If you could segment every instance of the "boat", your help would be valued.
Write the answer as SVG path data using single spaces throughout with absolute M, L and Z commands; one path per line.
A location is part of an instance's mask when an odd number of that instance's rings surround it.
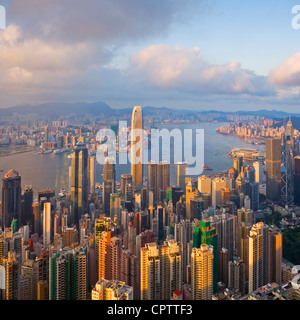
M 205 165 L 203 165 L 203 169 L 206 171 L 211 171 L 214 169 L 212 168 L 211 168 Z
M 53 152 L 53 150 L 43 150 L 42 149 L 41 154 L 49 154 Z
M 54 150 L 54 154 L 57 154 L 67 152 L 70 150 L 66 148 L 62 148 L 64 149 L 58 149 Z

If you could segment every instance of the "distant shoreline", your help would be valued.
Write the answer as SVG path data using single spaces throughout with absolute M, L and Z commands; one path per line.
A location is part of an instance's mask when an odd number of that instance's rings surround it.
M 23 150 L 25 149 L 19 150 L 10 150 L 0 151 L 0 158 L 2 157 L 18 154 L 32 152 L 38 150 L 38 147 L 32 147 L 31 149 L 25 150 L 27 149 Z

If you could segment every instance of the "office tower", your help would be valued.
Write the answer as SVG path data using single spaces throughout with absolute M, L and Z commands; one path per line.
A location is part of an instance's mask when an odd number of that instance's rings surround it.
M 170 183 L 170 164 L 166 162 L 160 162 L 157 166 L 157 189 L 159 193 L 158 199 L 160 200 L 158 201 L 163 201 L 166 197 L 167 188 L 169 187 Z
M 95 156 L 94 158 L 93 156 L 88 158 L 88 177 L 89 189 L 89 193 L 94 194 L 95 192 Z
M 232 179 L 233 183 L 233 188 L 235 188 L 235 183 L 234 183 L 237 177 L 238 177 L 238 173 L 236 169 L 235 168 L 231 168 L 228 172 L 228 177 Z
M 212 180 L 212 206 L 215 208 L 221 204 L 221 189 L 224 188 L 225 188 L 225 180 L 220 178 L 216 178 Z
M 256 211 L 259 209 L 259 184 L 257 183 L 251 183 L 250 186 L 250 192 L 251 206 L 251 210 Z
M 157 163 L 154 161 L 152 160 L 148 162 L 147 177 L 147 189 L 153 193 L 153 204 L 156 205 L 158 201 L 158 192 L 157 185 L 158 187 L 157 178 L 158 178 L 157 171 Z
M 281 174 L 281 139 L 275 139 L 267 138 L 266 141 L 266 197 L 268 201 L 274 202 L 278 201 L 280 198 Z
M 107 157 L 105 160 L 103 167 L 103 181 L 114 181 L 115 183 L 116 177 L 116 172 L 115 165 L 113 162 L 113 158 Z
M 21 222 L 21 176 L 15 170 L 11 169 L 4 176 L 2 182 L 2 209 L 1 224 L 3 231 L 5 227 L 10 227 L 11 223 L 14 218 L 18 220 L 18 226 Z
M 248 265 L 249 293 L 254 291 L 262 286 L 267 283 L 267 269 L 268 263 L 267 238 L 267 226 L 260 222 L 254 225 L 253 225 L 250 231 L 250 235 L 248 237 Z
M 251 204 L 251 200 L 249 196 L 247 194 L 244 199 L 244 204 L 243 206 L 246 210 L 250 210 L 252 206 Z
M 202 194 L 203 204 L 203 209 L 206 210 L 210 207 L 211 207 L 212 203 L 212 194 L 210 193 L 204 193 Z
M 237 178 L 235 182 L 235 186 L 237 194 L 239 195 L 243 194 L 244 196 L 246 193 L 246 182 L 241 173 L 240 173 Z
M 211 226 L 211 222 L 207 220 L 202 220 L 194 227 L 193 240 L 193 246 L 194 248 L 198 248 L 202 245 L 200 244 L 205 244 L 211 246 L 213 246 L 213 254 L 214 258 L 213 267 L 213 293 L 217 292 L 218 284 L 218 257 L 219 253 L 218 246 L 218 235 L 215 227 Z
M 166 241 L 163 245 L 159 246 L 155 243 L 149 243 L 145 245 L 145 247 L 140 249 L 140 276 L 141 300 L 170 300 L 173 293 L 178 287 L 180 291 L 182 287 L 182 244 L 172 240 L 170 241 Z
M 49 141 L 49 126 L 46 125 L 44 128 L 44 141 L 47 142 Z
M 241 173 L 243 165 L 243 157 L 241 156 L 236 156 L 234 157 L 233 158 L 233 167 L 238 173 L 239 174 Z
M 199 176 L 198 179 L 198 191 L 201 193 L 211 193 L 211 187 L 212 181 L 211 183 L 211 178 L 210 178 L 206 176 Z
M 110 200 L 111 194 L 114 194 L 115 190 L 114 188 L 115 184 L 113 180 L 106 180 L 104 181 L 103 182 L 103 208 L 104 214 L 108 217 L 110 217 Z
M 219 281 L 225 284 L 226 288 L 228 285 L 228 261 L 229 263 L 228 251 L 226 248 L 222 248 L 220 251 L 220 253 L 219 258 L 220 256 L 219 263 Z
M 186 180 L 186 219 L 191 219 L 191 199 L 194 199 L 195 194 L 195 190 L 191 180 L 192 179 L 188 178 Z
M 281 153 L 281 199 L 287 203 L 291 203 L 293 199 L 293 179 L 293 154 L 292 139 L 291 135 L 287 134 L 288 133 L 283 133 L 281 137 L 281 146 L 282 144 Z
M 164 208 L 161 206 L 157 206 L 157 212 L 158 226 L 158 241 L 163 241 L 164 239 L 164 227 L 168 224 L 166 220 L 167 218 L 167 216 L 165 212 L 165 208 Z
M 37 199 L 40 204 L 41 198 L 46 198 L 46 202 L 47 200 L 48 202 L 52 199 L 51 198 L 55 197 L 55 190 L 51 189 L 47 189 L 47 190 L 38 191 L 38 199 Z
M 33 223 L 33 229 L 32 227 L 33 233 L 40 235 L 40 213 L 38 201 L 37 203 L 36 201 L 32 203 L 32 209 L 33 219 L 32 217 Z
M 24 204 L 24 211 L 22 212 L 22 216 L 21 221 L 23 225 L 26 225 L 28 222 L 31 226 L 32 224 L 32 211 L 33 195 L 33 191 L 31 186 L 26 186 L 23 194 Z
M 180 189 L 179 185 L 178 187 L 176 186 L 172 186 L 172 200 L 173 208 L 176 208 L 176 205 L 178 201 L 180 201 L 181 196 L 184 194 L 184 190 Z
M 237 223 L 246 222 L 252 224 L 253 224 L 254 220 L 253 210 L 247 210 L 244 208 L 240 208 L 242 209 L 238 209 L 237 214 Z
M 245 275 L 246 271 L 245 262 L 241 259 L 238 257 L 228 263 L 228 288 L 235 290 L 236 290 L 241 293 L 241 297 L 245 295 L 245 282 L 246 280 Z
M 220 206 L 226 206 L 226 204 L 229 200 L 230 202 L 230 196 L 231 194 L 230 189 L 225 187 L 226 188 L 221 188 L 220 193 Z
M 199 196 L 200 195 L 195 192 L 195 198 L 190 199 L 190 203 L 191 217 L 192 221 L 194 219 L 202 220 L 202 213 L 204 209 L 204 202 L 202 196 Z
M 132 185 L 132 178 L 131 174 L 122 174 L 121 177 L 121 193 L 122 197 L 126 198 L 127 185 Z M 130 199 L 131 201 L 131 198 Z
M 85 144 L 81 142 L 78 142 L 75 147 L 73 154 L 72 152 L 71 167 L 71 222 L 73 224 L 78 225 L 80 217 L 85 214 L 87 210 L 89 189 L 88 180 L 88 151 Z
M 274 282 L 278 284 L 282 284 L 282 235 L 280 231 L 276 228 L 269 228 L 268 231 L 268 282 L 270 283 Z
M 19 279 L 20 275 L 19 270 L 19 263 L 16 257 L 16 255 L 14 251 L 9 251 L 8 254 L 7 258 L 3 258 L 3 265 L 5 269 L 5 275 L 6 279 L 5 284 L 5 300 L 18 300 L 19 298 Z
M 186 171 L 188 167 L 188 164 L 185 162 L 178 162 L 176 165 L 176 185 L 180 187 L 181 190 L 185 192 L 185 183 Z
M 218 233 L 220 238 L 221 238 L 221 247 L 227 249 L 228 261 L 231 261 L 233 257 L 234 252 L 235 238 L 235 229 L 236 217 L 227 213 L 225 213 L 221 215 L 221 233 L 222 234 Z
M 131 129 L 131 170 L 132 180 L 135 188 L 138 189 L 142 187 L 143 181 L 143 121 L 142 108 L 139 106 L 135 106 L 133 110 L 132 116 Z
M 262 163 L 257 161 L 253 163 L 253 165 L 255 173 L 255 182 L 259 184 L 263 182 L 262 176 L 263 174 L 263 170 Z
M 133 288 L 125 284 L 126 283 L 121 281 L 115 280 L 107 280 L 103 278 L 102 277 L 96 284 L 92 291 L 91 296 L 91 300 L 133 300 Z
M 43 219 L 43 243 L 45 246 L 49 246 L 51 243 L 51 203 L 49 202 L 45 203 L 44 202 Z
M 300 206 L 300 157 L 296 157 L 294 158 L 295 164 L 294 182 L 294 203 L 296 206 Z
M 191 278 L 192 300 L 211 300 L 213 293 L 213 259 L 214 261 L 213 247 L 205 244 L 201 244 L 200 248 L 193 248 L 191 256 Z
M 118 221 L 120 221 L 121 205 L 121 197 L 119 193 L 111 193 L 110 196 L 110 217 L 113 221 L 116 217 Z

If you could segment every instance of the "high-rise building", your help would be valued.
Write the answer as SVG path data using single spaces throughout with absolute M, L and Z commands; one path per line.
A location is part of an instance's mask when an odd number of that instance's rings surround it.
M 298 206 L 300 206 L 300 157 L 296 157 L 294 158 L 295 164 L 294 182 L 294 204 Z
M 179 186 L 182 191 L 185 192 L 185 179 L 187 171 L 188 165 L 186 162 L 178 162 L 176 165 L 176 185 Z
M 135 188 L 138 189 L 142 187 L 143 183 L 143 125 L 143 121 L 142 108 L 139 106 L 135 106 L 133 110 L 132 116 L 131 129 L 131 170 L 132 180 Z
M 44 202 L 43 219 L 43 243 L 45 246 L 49 246 L 51 243 L 51 204 L 50 202 L 46 202 L 45 204 Z
M 201 244 L 205 244 L 213 247 L 213 259 L 214 257 L 213 266 L 213 293 L 216 293 L 218 288 L 218 258 L 219 254 L 218 245 L 218 235 L 215 227 L 212 226 L 210 221 L 208 220 L 202 220 L 194 227 L 193 240 L 193 247 L 196 248 L 200 248 Z
M 273 283 L 281 284 L 282 282 L 282 253 L 283 255 L 282 249 L 283 251 L 282 244 L 282 235 L 280 231 L 276 228 L 269 228 L 268 231 L 268 272 L 267 270 L 268 276 L 268 283 Z
M 140 251 L 140 284 L 141 300 L 170 300 L 174 291 L 177 289 L 181 290 L 182 286 L 182 244 L 172 240 L 170 241 L 166 241 L 163 245 L 159 246 L 155 243 L 147 243 Z
M 255 173 L 255 182 L 261 184 L 263 181 L 263 177 L 262 179 L 263 174 L 263 170 L 262 163 L 258 161 L 257 161 L 253 163 L 253 165 Z
M 37 201 L 35 201 L 32 203 L 32 207 L 33 219 L 32 217 L 33 225 L 33 229 L 32 227 L 33 232 L 31 233 L 35 233 L 39 235 L 40 235 L 40 214 L 39 205 Z
M 222 248 L 220 251 L 219 258 L 219 281 L 225 284 L 226 288 L 228 285 L 228 261 L 229 263 L 228 251 L 226 248 Z
M 212 180 L 212 206 L 215 208 L 221 204 L 221 189 L 226 187 L 225 184 L 225 180 L 221 178 L 216 178 Z
M 118 280 L 107 280 L 103 278 L 102 277 L 96 284 L 92 291 L 91 295 L 91 299 L 94 300 L 133 300 L 133 289 L 132 287 L 127 285 L 123 282 Z
M 70 188 L 71 192 L 71 220 L 72 224 L 76 224 L 78 226 L 81 216 L 85 214 L 87 209 L 88 201 L 89 188 L 88 177 L 88 151 L 85 144 L 82 142 L 78 142 L 72 155 L 71 164 L 71 184 Z
M 245 286 L 246 282 L 245 273 L 246 273 L 245 262 L 241 259 L 237 257 L 233 261 L 229 261 L 228 266 L 228 288 L 236 290 L 241 293 L 242 296 L 244 296 L 246 291 Z
M 93 194 L 94 192 L 95 194 L 95 156 L 94 158 L 93 156 L 88 158 L 88 175 L 89 189 L 89 193 Z
M 21 220 L 22 224 L 25 225 L 28 223 L 32 225 L 32 220 L 33 222 L 32 215 L 32 211 L 33 195 L 33 191 L 31 186 L 26 186 L 23 194 L 24 204 Z
M 1 224 L 3 231 L 5 227 L 10 227 L 11 223 L 14 218 L 18 220 L 18 224 L 20 227 L 21 219 L 21 176 L 15 170 L 11 169 L 4 176 L 2 182 L 2 209 Z
M 211 178 L 210 178 L 206 176 L 199 176 L 198 179 L 198 189 L 200 193 L 211 193 L 211 187 L 212 181 L 211 183 Z
M 5 269 L 5 275 L 6 279 L 5 284 L 5 300 L 18 300 L 19 298 L 19 280 L 20 275 L 19 268 L 19 263 L 16 257 L 16 255 L 14 251 L 9 251 L 8 254 L 7 258 L 3 258 L 3 265 Z
M 241 156 L 236 156 L 234 157 L 233 158 L 233 168 L 239 173 L 237 174 L 241 173 L 243 165 L 243 157 Z
M 103 191 L 102 195 L 103 199 L 102 198 L 103 205 L 103 209 L 104 213 L 108 218 L 110 215 L 110 198 L 111 194 L 115 193 L 115 181 L 116 177 L 115 168 L 115 164 L 112 163 L 112 159 L 110 158 L 106 158 L 103 168 Z
M 266 197 L 268 201 L 275 202 L 280 199 L 281 175 L 281 140 L 279 139 L 267 138 L 266 141 Z
M 254 225 L 253 225 L 250 231 L 250 235 L 248 237 L 248 269 L 249 289 L 249 293 L 251 293 L 262 286 L 267 283 L 268 257 L 268 251 L 267 242 L 268 238 L 267 231 L 267 226 L 260 222 Z
M 214 261 L 213 247 L 205 244 L 201 244 L 200 248 L 193 248 L 191 256 L 191 280 L 192 300 L 211 300 L 213 293 L 213 259 Z

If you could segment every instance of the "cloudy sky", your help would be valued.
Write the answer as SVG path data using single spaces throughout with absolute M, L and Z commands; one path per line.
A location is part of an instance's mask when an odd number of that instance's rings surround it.
M 297 14 L 292 14 L 292 8 L 297 4 L 297 0 L 267 0 L 263 1 L 243 0 L 88 0 L 1 0 L 0 4 L 6 8 L 7 28 L 0 31 L 0 107 L 51 102 L 103 101 L 116 108 L 130 107 L 135 105 L 165 107 L 194 110 L 242 110 L 271 109 L 300 112 L 300 29 L 293 28 L 292 21 Z

